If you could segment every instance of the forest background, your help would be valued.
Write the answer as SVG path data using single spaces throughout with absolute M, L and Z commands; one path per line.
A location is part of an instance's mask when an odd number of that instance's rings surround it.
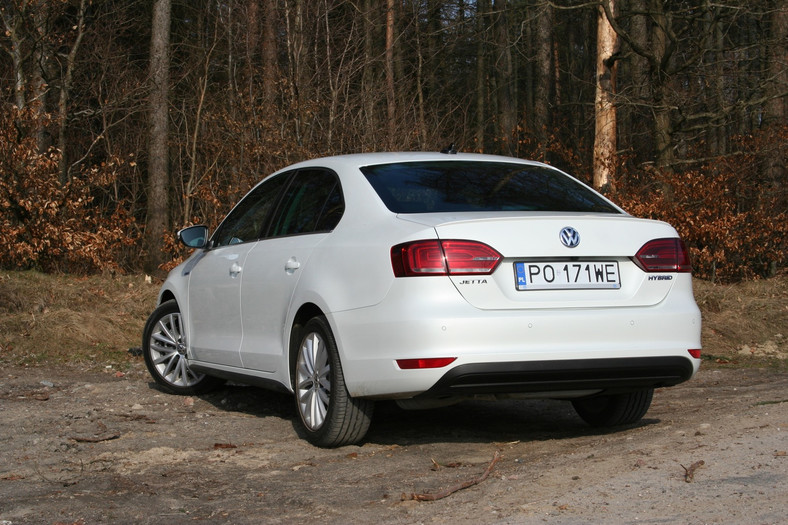
M 777 275 L 788 261 L 788 0 L 202 0 L 1 0 L 0 49 L 0 268 L 76 273 L 162 271 L 184 255 L 174 241 L 174 230 L 198 222 L 214 227 L 237 200 L 266 175 L 295 161 L 331 154 L 386 150 L 439 150 L 453 142 L 459 150 L 511 155 L 548 162 L 595 186 L 634 215 L 668 220 L 690 246 L 696 276 L 723 282 Z

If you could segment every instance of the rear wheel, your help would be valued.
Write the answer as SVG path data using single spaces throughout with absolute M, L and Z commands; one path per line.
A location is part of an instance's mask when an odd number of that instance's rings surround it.
M 180 311 L 176 301 L 170 300 L 160 305 L 151 315 L 148 319 L 143 332 L 143 353 L 146 365 L 154 380 L 168 391 L 177 394 L 194 394 L 205 393 L 224 383 L 221 379 L 194 372 L 189 367 L 186 358 L 186 347 L 185 332 Z
M 654 389 L 646 389 L 628 393 L 605 395 L 586 398 L 581 398 L 572 400 L 573 407 L 580 417 L 588 424 L 595 427 L 602 427 L 623 425 L 635 423 L 641 419 L 649 409 L 653 395 Z
M 293 373 L 296 407 L 307 438 L 312 444 L 322 447 L 335 447 L 357 443 L 363 438 L 369 428 L 374 405 L 372 401 L 359 398 L 352 398 L 347 391 L 334 337 L 324 317 L 318 317 L 309 321 L 303 328 L 296 352 L 295 368 Z

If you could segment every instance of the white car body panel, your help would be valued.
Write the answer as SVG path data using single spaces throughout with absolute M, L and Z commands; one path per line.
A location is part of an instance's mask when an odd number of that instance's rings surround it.
M 189 339 L 192 343 L 191 351 L 196 359 L 233 366 L 241 366 L 238 351 L 242 337 L 241 309 L 239 299 L 242 279 L 240 273 L 233 273 L 234 269 L 243 267 L 247 255 L 252 246 L 251 244 L 240 244 L 223 247 L 206 253 L 189 275 L 189 292 L 187 302 L 189 306 Z
M 304 305 L 314 305 L 326 318 L 335 336 L 350 396 L 380 398 L 406 398 L 424 394 L 453 369 L 477 363 L 495 364 L 665 357 L 686 360 L 690 378 L 697 371 L 700 360 L 689 358 L 688 349 L 700 349 L 700 313 L 693 299 L 690 274 L 665 272 L 664 279 L 652 279 L 630 260 L 640 247 L 652 239 L 677 237 L 676 231 L 665 223 L 634 218 L 628 215 L 544 212 L 514 212 L 474 213 L 396 214 L 388 210 L 358 168 L 365 165 L 418 160 L 534 163 L 493 156 L 406 153 L 341 156 L 300 163 L 287 170 L 314 165 L 331 169 L 340 176 L 346 212 L 332 233 L 284 237 L 199 252 L 172 272 L 161 290 L 160 301 L 173 297 L 179 304 L 189 331 L 188 357 L 194 366 L 274 381 L 290 391 L 290 337 L 295 316 Z M 481 240 L 505 257 L 491 276 L 394 277 L 390 254 L 391 246 L 414 240 L 439 238 Z M 543 260 L 596 259 L 618 261 L 621 283 L 620 289 L 518 291 L 515 286 L 513 263 L 536 258 Z M 457 357 L 449 366 L 433 369 L 400 370 L 395 360 L 432 357 Z M 571 225 L 581 233 L 581 243 L 571 250 L 560 244 L 559 230 Z M 235 261 L 243 268 L 239 278 L 228 275 Z M 288 260 L 300 263 L 298 269 L 287 268 Z M 236 302 L 229 298 L 243 286 Z M 577 395 L 587 395 L 590 390 L 576 390 Z
M 275 372 L 281 368 L 286 329 L 285 324 L 292 298 L 301 277 L 309 266 L 313 248 L 325 238 L 326 234 L 287 237 L 263 240 L 255 243 L 246 260 L 243 277 L 243 290 L 240 297 L 240 317 L 243 328 L 243 337 L 240 347 L 240 361 L 244 368 L 267 372 Z M 259 298 L 267 298 L 263 302 Z

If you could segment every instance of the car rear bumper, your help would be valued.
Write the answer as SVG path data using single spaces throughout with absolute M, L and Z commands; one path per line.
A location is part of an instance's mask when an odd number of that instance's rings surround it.
M 691 378 L 696 370 L 691 359 L 676 356 L 658 357 L 553 361 L 538 361 L 466 364 L 455 367 L 444 374 L 436 384 L 417 398 L 440 398 L 483 394 L 540 393 L 599 390 L 608 393 L 626 392 L 640 389 L 673 386 Z
M 658 304 L 645 307 L 481 310 L 469 305 L 452 288 L 450 293 L 417 293 L 410 290 L 403 299 L 392 294 L 383 302 L 370 307 L 332 313 L 328 316 L 337 341 L 348 391 L 352 396 L 382 398 L 404 398 L 449 395 L 453 392 L 482 393 L 579 391 L 583 390 L 630 389 L 673 385 L 691 378 L 699 368 L 700 360 L 691 357 L 687 350 L 700 348 L 701 315 L 690 293 L 674 293 Z M 402 370 L 397 364 L 397 359 L 456 358 L 450 365 L 441 368 Z

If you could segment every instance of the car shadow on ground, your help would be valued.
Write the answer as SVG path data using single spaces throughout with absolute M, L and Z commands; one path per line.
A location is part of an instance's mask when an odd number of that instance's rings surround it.
M 539 441 L 609 434 L 624 430 L 658 424 L 661 420 L 645 418 L 636 424 L 611 428 L 592 428 L 578 417 L 568 400 L 539 400 L 465 401 L 447 407 L 419 410 L 404 410 L 392 401 L 380 401 L 376 403 L 371 426 L 362 443 L 400 446 L 449 442 L 468 443 Z M 230 383 L 211 393 L 195 396 L 222 411 L 232 411 L 258 417 L 274 417 L 291 422 L 296 437 L 304 439 L 291 395 L 252 386 L 238 385 Z M 156 388 L 155 384 L 150 383 L 151 388 Z
M 426 444 L 436 442 L 490 442 L 539 441 L 609 434 L 623 430 L 657 424 L 659 419 L 643 419 L 637 424 L 612 428 L 594 428 L 583 422 L 576 414 L 569 401 L 549 400 L 507 400 L 503 401 L 466 401 L 447 407 L 423 410 L 403 410 L 393 402 L 378 403 L 371 427 L 365 441 L 387 445 Z

